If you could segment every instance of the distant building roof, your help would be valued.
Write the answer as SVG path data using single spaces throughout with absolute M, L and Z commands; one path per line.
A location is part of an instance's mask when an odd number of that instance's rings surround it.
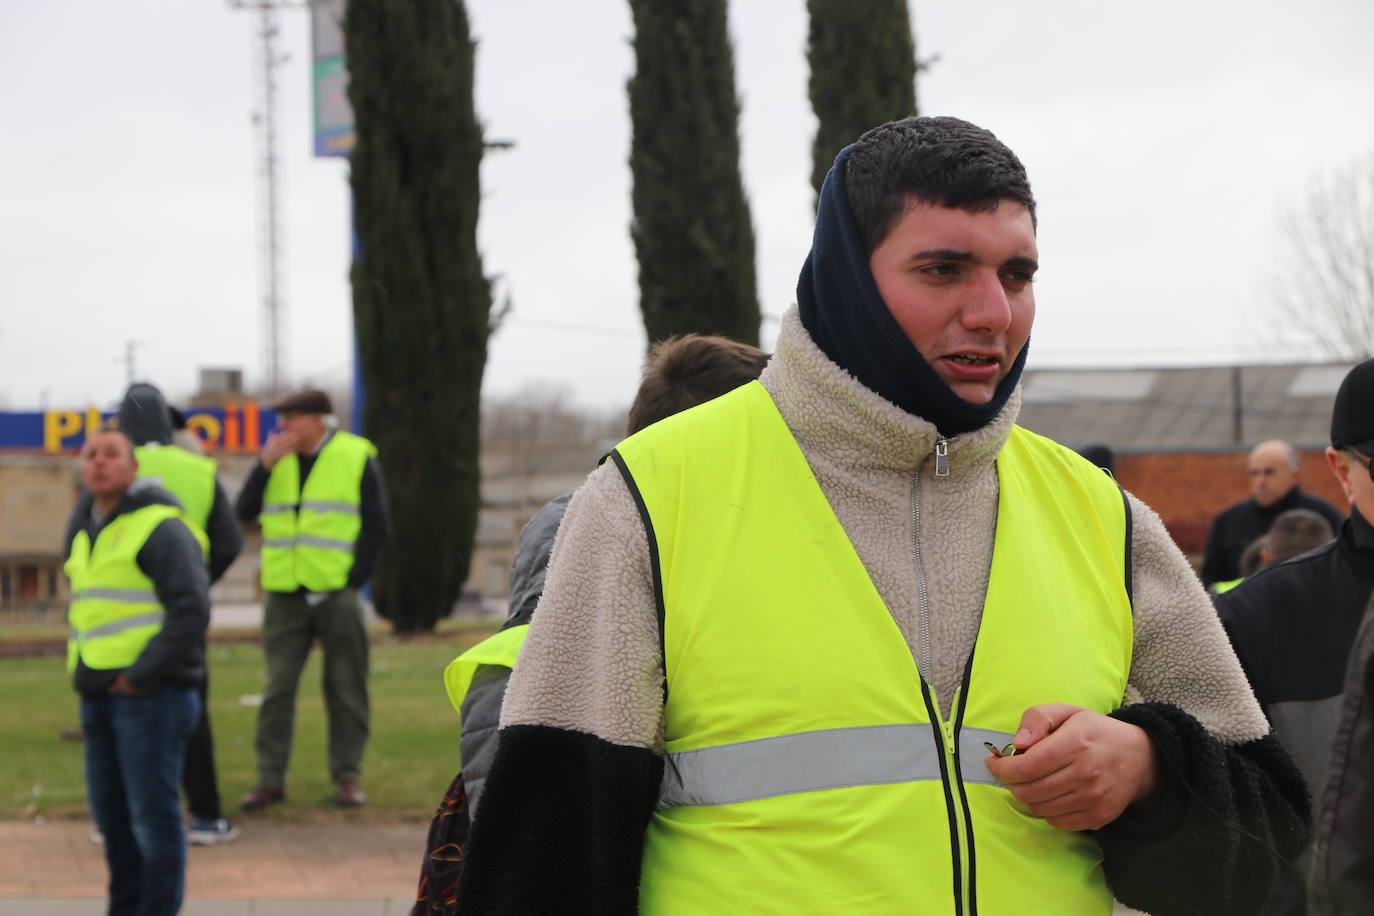
M 1303 448 L 1322 448 L 1328 444 L 1330 413 L 1336 390 L 1352 364 L 1322 364 L 1113 369 L 1028 369 L 1025 374 L 1020 424 L 1073 448 L 1100 442 L 1119 452 L 1178 450 L 1246 449 L 1261 440 L 1283 439 Z

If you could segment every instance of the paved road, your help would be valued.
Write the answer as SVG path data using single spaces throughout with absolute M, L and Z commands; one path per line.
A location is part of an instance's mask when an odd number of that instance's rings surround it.
M 308 825 L 256 824 L 244 817 L 240 838 L 217 847 L 190 847 L 184 916 L 379 916 L 406 916 L 412 907 L 427 827 L 421 824 L 389 825 L 340 824 Z M 106 872 L 102 849 L 89 841 L 90 823 L 81 820 L 45 823 L 0 822 L 0 916 L 96 916 L 105 912 Z

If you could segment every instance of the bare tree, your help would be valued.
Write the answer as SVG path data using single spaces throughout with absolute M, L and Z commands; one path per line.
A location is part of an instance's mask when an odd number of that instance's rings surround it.
M 1374 356 L 1374 152 L 1346 166 L 1318 176 L 1301 200 L 1285 212 L 1281 226 L 1285 250 L 1274 286 L 1273 306 L 1279 325 L 1299 332 L 1332 361 L 1355 361 Z

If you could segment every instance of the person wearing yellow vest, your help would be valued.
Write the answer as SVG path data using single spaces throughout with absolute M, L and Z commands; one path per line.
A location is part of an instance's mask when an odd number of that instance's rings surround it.
M 511 571 L 507 619 L 498 633 L 461 653 L 444 671 L 445 690 L 460 719 L 460 770 L 451 783 L 433 817 L 417 890 L 417 914 L 445 914 L 461 867 L 461 857 L 453 853 L 466 845 L 496 748 L 499 716 L 505 689 L 545 583 L 546 570 L 558 528 L 574 492 L 569 491 L 547 502 L 521 530 Z M 758 377 L 769 355 L 753 346 L 715 335 L 685 334 L 652 345 L 625 426 L 629 435 L 674 414 L 720 396 Z
M 136 382 L 127 389 L 116 416 L 117 425 L 135 445 L 139 484 L 152 481 L 175 496 L 189 521 L 204 533 L 208 541 L 206 560 L 211 586 L 221 578 L 242 549 L 242 534 L 213 459 L 173 444 L 176 416 L 156 385 Z M 196 728 L 188 742 L 182 781 L 191 818 L 187 839 L 194 845 L 216 845 L 238 837 L 239 828 L 224 816 L 215 766 L 213 734 L 209 716 L 207 667 L 206 676 L 198 687 L 201 709 Z
M 1033 197 L 1020 160 L 989 132 L 956 118 L 912 118 L 877 127 L 839 154 L 821 190 L 814 239 L 773 357 L 757 382 L 632 435 L 583 484 L 567 509 L 538 606 L 504 697 L 496 752 L 458 886 L 456 913 L 618 913 L 1107 914 L 1126 906 L 1154 914 L 1249 912 L 1304 844 L 1309 807 L 1292 761 L 1274 739 L 1197 578 L 1155 514 L 1073 451 L 1016 426 L 1039 259 Z
M 66 570 L 72 593 L 69 617 L 68 669 L 80 698 L 88 802 L 103 842 L 109 873 L 110 913 L 173 914 L 180 910 L 184 888 L 186 841 L 178 795 L 186 744 L 199 714 L 198 684 L 204 677 L 204 635 L 209 619 L 208 579 L 202 556 L 204 536 L 187 523 L 174 497 L 156 486 L 133 487 L 137 467 L 131 441 L 121 432 L 109 428 L 89 435 L 81 451 L 81 477 L 86 490 L 74 508 L 66 530 Z
M 318 638 L 324 650 L 323 687 L 328 726 L 328 763 L 336 805 L 355 808 L 366 803 L 361 786 L 362 758 L 369 730 L 368 639 L 359 592 L 371 576 L 385 540 L 387 526 L 384 495 L 373 444 L 360 436 L 332 428 L 332 405 L 325 392 L 305 388 L 273 403 L 280 427 L 269 436 L 237 499 L 236 511 L 240 521 L 260 521 L 262 530 L 260 583 L 266 594 L 262 632 L 268 675 L 257 723 L 258 784 L 240 800 L 246 812 L 283 801 L 292 739 L 297 684 L 312 645 Z

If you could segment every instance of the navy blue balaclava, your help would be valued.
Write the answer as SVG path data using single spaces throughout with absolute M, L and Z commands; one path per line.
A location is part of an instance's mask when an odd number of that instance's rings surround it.
M 869 258 L 850 208 L 843 180 L 849 147 L 841 151 L 826 177 L 820 195 L 812 248 L 801 270 L 797 290 L 800 319 L 811 337 L 828 357 L 870 389 L 907 412 L 931 422 L 946 437 L 970 432 L 988 424 L 1002 409 L 1021 376 L 1030 343 L 1026 342 L 988 404 L 974 404 L 959 397 L 940 377 L 910 341 L 881 298 L 870 269 Z

